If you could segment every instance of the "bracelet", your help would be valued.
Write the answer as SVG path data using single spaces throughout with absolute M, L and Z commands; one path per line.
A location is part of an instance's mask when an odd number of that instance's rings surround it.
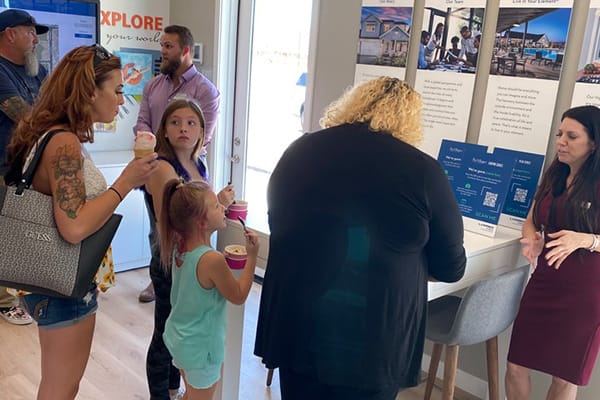
M 119 191 L 112 186 L 108 188 L 108 190 L 112 190 L 119 198 L 119 202 L 122 202 L 123 201 L 123 197 L 119 192 Z
M 600 239 L 597 234 L 593 234 L 593 242 L 591 246 L 586 249 L 591 252 L 592 252 L 597 248 L 600 243 Z

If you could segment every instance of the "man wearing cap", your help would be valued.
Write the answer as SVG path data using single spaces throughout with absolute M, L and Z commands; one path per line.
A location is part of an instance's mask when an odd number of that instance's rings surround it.
M 39 92 L 41 84 L 47 73 L 46 69 L 39 63 L 35 51 L 35 46 L 39 43 L 38 34 L 44 34 L 50 29 L 46 26 L 39 25 L 32 16 L 23 10 L 15 9 L 8 9 L 0 13 L 0 185 L 4 184 L 3 175 L 7 172 L 6 157 L 6 150 L 14 125 L 29 111 Z M 8 293 L 5 287 L 0 287 L 0 316 L 11 323 L 21 325 L 31 323 L 32 319 L 25 310 L 20 307 L 18 299 Z

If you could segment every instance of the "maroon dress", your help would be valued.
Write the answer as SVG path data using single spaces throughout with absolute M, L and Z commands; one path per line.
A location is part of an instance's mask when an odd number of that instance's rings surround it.
M 577 385 L 587 385 L 594 366 L 600 345 L 600 253 L 580 249 L 570 254 L 563 262 L 558 270 L 548 266 L 545 256 L 548 249 L 544 249 L 538 259 L 538 264 L 525 290 L 517 317 L 514 323 L 508 357 L 510 362 L 558 377 Z M 564 208 L 566 197 L 566 192 L 555 200 L 556 226 L 550 229 L 553 232 L 564 229 Z M 543 199 L 538 207 L 537 220 L 548 228 L 552 197 L 551 193 Z

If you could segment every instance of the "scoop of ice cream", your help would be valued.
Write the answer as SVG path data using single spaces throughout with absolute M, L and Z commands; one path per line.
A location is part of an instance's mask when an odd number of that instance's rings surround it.
M 245 246 L 239 245 L 229 245 L 224 248 L 226 254 L 231 255 L 243 256 L 247 255 Z
M 138 131 L 136 136 L 134 140 L 134 149 L 147 150 L 154 150 L 156 143 L 156 138 L 154 134 L 150 132 L 146 131 Z

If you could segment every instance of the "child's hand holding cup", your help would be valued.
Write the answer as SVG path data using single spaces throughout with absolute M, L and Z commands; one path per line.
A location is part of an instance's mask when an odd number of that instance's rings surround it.
M 255 232 L 245 229 L 246 242 L 246 246 L 235 244 L 225 246 L 223 253 L 228 265 L 231 269 L 242 269 L 245 267 L 248 256 L 255 258 L 257 257 L 259 246 L 258 241 L 258 237 Z

